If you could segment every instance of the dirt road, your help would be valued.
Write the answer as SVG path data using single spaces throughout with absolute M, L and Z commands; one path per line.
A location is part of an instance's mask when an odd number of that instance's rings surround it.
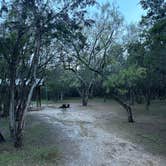
M 40 118 L 44 122 L 49 123 L 52 129 L 52 133 L 57 136 L 55 136 L 55 142 L 56 146 L 60 149 L 61 155 L 60 165 L 69 166 L 165 166 L 166 158 L 155 155 L 155 156 L 148 152 L 144 150 L 144 148 L 138 145 L 132 143 L 126 140 L 119 135 L 115 132 L 109 132 L 112 130 L 107 130 L 110 126 L 103 127 L 106 121 L 110 121 L 112 118 L 117 116 L 115 111 L 110 111 L 114 109 L 113 107 L 108 107 L 104 109 L 98 105 L 91 105 L 87 108 L 83 108 L 77 103 L 72 103 L 70 109 L 65 110 L 52 107 L 45 108 L 42 112 L 32 112 L 31 114 Z

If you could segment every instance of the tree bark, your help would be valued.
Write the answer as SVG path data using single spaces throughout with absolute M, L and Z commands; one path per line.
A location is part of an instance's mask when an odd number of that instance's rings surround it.
M 106 101 L 107 97 L 106 99 L 106 94 L 104 94 L 104 100 L 103 100 L 105 104 L 107 100 Z
M 82 106 L 87 106 L 88 104 L 88 96 L 83 96 L 82 99 Z
M 15 79 L 13 77 L 15 76 L 10 76 L 12 77 L 10 83 L 10 101 L 9 116 L 9 124 L 10 134 L 11 138 L 14 138 L 15 134 Z
M 60 100 L 63 101 L 63 95 L 64 97 L 62 90 L 60 93 Z
M 37 86 L 36 89 L 36 105 L 37 107 L 41 107 L 41 97 L 40 86 Z
M 134 122 L 133 117 L 132 110 L 130 106 L 124 102 L 118 97 L 114 95 L 112 95 L 113 99 L 115 99 L 122 107 L 123 105 L 123 109 L 124 107 L 127 112 L 128 116 L 128 121 L 129 123 L 133 123 Z
M 19 112 L 18 110 L 19 115 L 18 122 L 15 134 L 15 140 L 14 145 L 17 149 L 18 148 L 22 147 L 23 143 L 23 134 L 24 122 L 27 111 L 30 104 L 30 103 L 34 89 L 36 85 L 36 82 L 34 82 L 30 88 L 28 95 L 25 102 L 23 99 L 22 103 L 22 107 L 21 105 Z
M 134 92 L 132 88 L 129 89 L 130 99 L 130 105 L 134 105 Z
M 86 89 L 85 88 L 82 92 L 82 96 L 81 94 L 82 98 L 82 106 L 87 106 L 88 104 L 89 95 L 88 94 L 88 90 Z
M 22 147 L 23 141 L 23 132 L 25 117 L 28 110 L 34 89 L 35 88 L 37 83 L 36 82 L 37 79 L 36 78 L 37 69 L 38 65 L 40 48 L 41 37 L 41 33 L 39 29 L 38 29 L 36 37 L 36 44 L 35 51 L 31 66 L 32 70 L 31 76 L 30 77 L 32 78 L 28 78 L 32 81 L 31 82 L 29 85 L 26 85 L 30 87 L 29 88 L 25 97 L 22 101 L 20 109 L 18 112 L 19 114 L 19 118 L 18 123 L 16 128 L 15 137 L 15 141 L 14 145 L 17 149 L 18 148 Z M 22 88 L 25 89 L 27 88 Z
M 5 142 L 5 140 L 2 134 L 1 133 L 0 131 L 0 143 Z
M 146 110 L 150 110 L 149 109 L 151 103 L 150 98 L 151 93 L 150 95 L 150 88 L 148 88 L 146 94 Z
M 89 99 L 90 97 L 92 99 L 94 96 L 94 90 L 93 85 L 90 89 L 89 95 Z
M 23 143 L 23 138 L 22 129 L 20 128 L 19 130 L 18 128 L 15 136 L 15 140 L 14 144 L 15 148 L 19 148 L 22 147 Z

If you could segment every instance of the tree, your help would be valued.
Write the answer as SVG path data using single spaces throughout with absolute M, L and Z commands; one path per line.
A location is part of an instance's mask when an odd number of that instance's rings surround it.
M 69 71 L 64 71 L 63 66 L 60 66 L 60 65 L 54 69 L 47 70 L 46 73 L 45 80 L 49 96 L 49 98 L 54 99 L 56 98 L 57 99 L 62 101 L 64 98 L 69 92 L 75 78 Z
M 144 30 L 142 37 L 144 41 L 143 44 L 145 49 L 145 53 L 144 64 L 147 69 L 147 78 L 145 82 L 146 91 L 147 107 L 147 109 L 150 104 L 150 99 L 152 98 L 162 96 L 161 91 L 164 91 L 165 87 L 165 65 L 165 53 L 164 53 L 166 49 L 165 45 L 166 41 L 165 33 L 166 21 L 166 3 L 164 0 L 156 1 L 153 0 L 149 1 L 144 0 L 140 1 L 141 4 L 143 9 L 147 11 L 147 14 L 142 18 L 142 22 L 141 22 L 145 27 L 146 25 L 146 30 Z
M 66 69 L 73 71 L 76 75 L 80 82 L 80 86 L 81 88 L 80 93 L 83 99 L 83 105 L 87 105 L 88 96 L 91 88 L 95 79 L 96 75 L 100 75 L 102 80 L 104 79 L 105 68 L 106 68 L 108 61 L 110 61 L 111 57 L 112 46 L 115 42 L 121 29 L 123 19 L 116 8 L 108 3 L 104 5 L 99 7 L 98 12 L 94 18 L 94 22 L 90 20 L 88 26 L 81 26 L 79 30 L 75 31 L 69 28 L 67 30 L 67 34 L 72 34 L 68 36 L 66 34 L 62 34 L 63 38 L 60 40 L 64 42 L 61 44 L 62 54 L 61 59 Z
M 0 54 L 4 57 L 8 66 L 8 70 L 9 72 L 8 77 L 10 85 L 10 107 L 9 112 L 10 132 L 12 137 L 14 141 L 15 147 L 21 147 L 22 143 L 23 133 L 22 133 L 24 126 L 25 116 L 29 106 L 34 89 L 37 83 L 36 81 L 43 68 L 45 68 L 49 61 L 55 56 L 54 51 L 53 53 L 49 52 L 47 54 L 46 50 L 52 46 L 51 44 L 56 41 L 57 34 L 57 30 L 62 31 L 63 22 L 66 22 L 75 29 L 77 29 L 76 25 L 83 17 L 78 13 L 84 10 L 87 5 L 93 5 L 95 1 L 86 1 L 84 0 L 71 2 L 66 0 L 61 6 L 57 5 L 58 1 L 54 1 L 34 0 L 31 1 L 27 0 L 16 0 L 14 1 L 8 1 L 5 7 L 5 11 L 6 13 L 4 21 L 1 23 L 1 27 L 5 27 L 5 30 L 1 32 L 1 39 L 0 44 L 1 50 Z M 2 10 L 0 11 L 4 11 L 4 7 L 2 3 Z M 55 9 L 56 5 L 58 10 Z
M 147 14 L 146 15 L 142 17 L 142 23 L 150 26 L 150 27 L 157 22 L 166 17 L 166 4 L 165 0 L 140 0 L 140 3 L 143 9 L 147 11 Z
M 0 132 L 0 143 L 5 142 L 5 140 L 2 134 Z
M 76 80 L 77 81 L 73 82 L 74 87 L 76 87 L 78 92 L 80 95 L 82 99 L 82 106 L 87 106 L 89 97 L 90 95 L 90 93 L 92 89 L 93 84 L 95 81 L 95 74 L 84 65 L 83 65 L 80 63 L 74 65 L 68 64 L 69 65 L 65 64 L 64 65 L 64 69 L 67 70 L 72 71 L 74 73 Z
M 7 63 L 5 63 L 5 61 L 3 57 L 0 57 L 0 116 L 2 117 L 6 117 L 8 115 L 9 111 L 8 112 L 9 98 L 9 94 L 8 85 L 6 81 L 8 72 L 7 69 L 8 65 L 7 67 Z

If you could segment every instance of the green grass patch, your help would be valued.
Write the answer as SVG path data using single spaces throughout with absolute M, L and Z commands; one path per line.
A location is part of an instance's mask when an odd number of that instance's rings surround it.
M 35 117 L 28 116 L 26 123 L 26 128 L 24 132 L 24 144 L 22 148 L 18 150 L 13 147 L 13 143 L 11 141 L 9 137 L 7 120 L 2 120 L 1 123 L 1 128 L 4 135 L 6 139 L 6 142 L 0 145 L 0 166 L 54 166 L 58 165 L 58 162 L 60 158 L 60 154 L 58 150 L 54 145 L 54 139 L 56 138 L 52 138 L 51 134 L 51 130 L 47 124 L 40 121 L 40 120 L 33 118 Z

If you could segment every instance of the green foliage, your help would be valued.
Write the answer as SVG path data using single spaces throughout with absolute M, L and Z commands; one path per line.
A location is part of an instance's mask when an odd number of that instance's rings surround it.
M 63 95 L 68 94 L 70 90 L 71 90 L 73 86 L 73 82 L 75 82 L 75 77 L 72 73 L 68 71 L 64 71 L 63 67 L 61 66 L 60 66 L 55 69 L 51 70 L 51 69 L 46 71 L 45 73 L 46 75 L 45 80 L 47 88 L 49 95 L 53 100 L 54 97 L 54 99 L 58 97 L 62 93 Z M 74 87 L 76 87 L 75 85 Z
M 140 0 L 140 3 L 143 9 L 146 10 L 147 10 L 147 12 L 146 16 L 143 16 L 142 19 L 142 23 L 143 23 L 147 24 L 148 23 L 152 24 L 156 22 L 157 21 L 161 20 L 162 18 L 166 17 L 166 4 L 165 0 Z
M 107 81 L 105 81 L 104 86 L 105 86 L 109 89 L 114 89 L 118 88 L 117 89 L 121 94 L 125 94 L 127 92 L 128 88 L 135 87 L 140 80 L 142 80 L 146 78 L 146 69 L 141 67 L 133 66 L 129 66 L 128 68 L 121 70 L 117 73 L 113 74 L 110 76 L 109 76 Z

